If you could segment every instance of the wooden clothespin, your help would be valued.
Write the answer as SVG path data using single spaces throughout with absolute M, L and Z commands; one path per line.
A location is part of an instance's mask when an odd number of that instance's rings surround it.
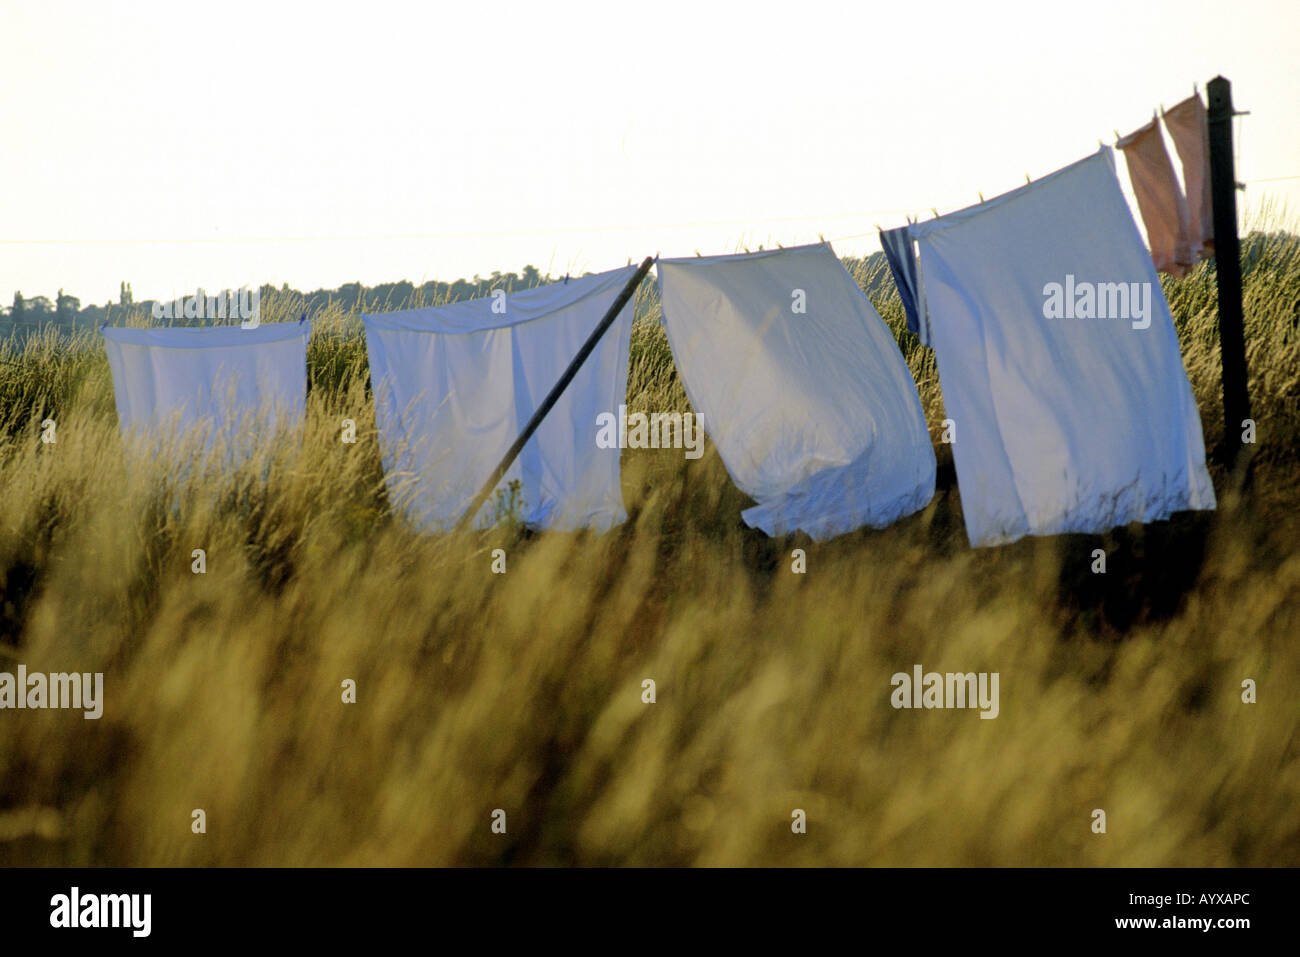
M 1028 172 L 1025 173 L 1026 184 L 1031 184 L 1032 181 Z
M 694 251 L 697 258 L 698 258 L 702 257 L 698 249 Z
M 981 203 L 985 201 L 982 191 L 977 191 L 977 194 Z
M 934 215 L 935 220 L 936 219 L 940 217 L 940 215 L 936 208 L 932 207 L 931 206 L 931 210 Z

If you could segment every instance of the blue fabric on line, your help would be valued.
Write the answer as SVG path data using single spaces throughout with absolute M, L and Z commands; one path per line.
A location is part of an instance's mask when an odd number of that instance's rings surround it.
M 880 232 L 880 242 L 903 305 L 908 330 L 919 336 L 923 344 L 929 345 L 928 330 L 920 318 L 918 306 L 919 292 L 919 273 L 908 226 Z

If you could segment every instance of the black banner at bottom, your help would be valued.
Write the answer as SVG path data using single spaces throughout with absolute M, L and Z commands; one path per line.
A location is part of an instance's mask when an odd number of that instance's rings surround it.
M 1296 889 L 1295 870 L 1153 869 L 934 869 L 748 870 L 154 869 L 0 870 L 0 924 L 7 943 L 34 938 L 80 946 L 267 942 L 334 945 L 399 936 L 472 946 L 516 935 L 540 942 L 602 941 L 608 946 L 697 942 L 711 936 L 785 938 L 830 944 L 830 931 L 842 940 L 910 938 L 930 944 L 947 940 L 1001 942 L 1066 938 L 1131 938 L 1144 944 L 1201 941 L 1229 947 L 1259 932 L 1281 933 Z

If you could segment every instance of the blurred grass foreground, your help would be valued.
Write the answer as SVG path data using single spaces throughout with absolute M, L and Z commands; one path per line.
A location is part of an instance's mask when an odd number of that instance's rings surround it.
M 360 319 L 331 305 L 313 315 L 305 431 L 267 444 L 238 470 L 214 467 L 195 452 L 130 458 L 119 435 L 107 359 L 97 335 L 41 336 L 0 348 L 0 671 L 104 673 L 103 717 L 87 721 L 78 710 L 0 710 L 0 865 L 1275 865 L 1300 863 L 1300 345 L 1300 237 L 1256 230 L 1243 243 L 1247 348 L 1257 437 L 1253 494 L 1239 498 L 1216 465 L 1219 511 L 1090 536 L 1029 539 L 1001 549 L 969 549 L 947 447 L 939 442 L 942 402 L 933 357 L 903 330 L 901 307 L 878 257 L 847 263 L 896 333 L 918 383 L 944 477 L 932 505 L 895 525 L 815 544 L 802 537 L 768 540 L 739 521 L 747 500 L 732 484 L 711 446 L 697 462 L 672 449 L 624 452 L 625 524 L 606 534 L 531 534 L 509 522 L 464 536 L 418 535 L 390 506 L 381 471 Z M 1164 281 L 1210 449 L 1223 437 L 1214 266 Z M 648 281 L 638 297 L 628 410 L 688 411 Z M 892 674 L 925 671 L 1000 674 L 1000 713 L 892 708 Z M 295 301 L 263 301 L 263 322 L 297 320 Z M 356 444 L 340 442 L 341 419 L 356 420 Z M 1106 549 L 1107 573 L 1092 573 L 1094 548 Z M 57 442 L 41 442 L 44 420 L 57 422 Z M 493 549 L 505 550 L 506 573 L 493 574 Z M 205 550 L 206 573 L 194 573 L 194 549 Z M 806 552 L 806 574 L 793 572 L 796 548 Z

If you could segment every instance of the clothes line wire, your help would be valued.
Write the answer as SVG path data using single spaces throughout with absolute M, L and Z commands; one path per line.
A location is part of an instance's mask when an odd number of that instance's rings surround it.
M 550 229 L 440 233 L 385 234 L 364 234 L 329 236 L 198 237 L 152 238 L 0 239 L 0 245 L 114 245 L 235 244 L 309 242 L 415 241 L 440 239 L 491 238 L 504 236 L 547 235 L 558 233 L 698 228 L 722 226 L 747 226 L 832 219 L 865 218 L 887 215 L 910 214 L 925 207 L 919 205 L 907 208 L 879 209 L 862 212 L 781 217 L 761 219 L 645 224 L 621 226 L 565 227 Z M 1300 179 L 1300 174 L 1241 180 L 1246 184 L 1289 181 Z M 874 231 L 842 236 L 828 241 L 834 242 L 874 235 Z

